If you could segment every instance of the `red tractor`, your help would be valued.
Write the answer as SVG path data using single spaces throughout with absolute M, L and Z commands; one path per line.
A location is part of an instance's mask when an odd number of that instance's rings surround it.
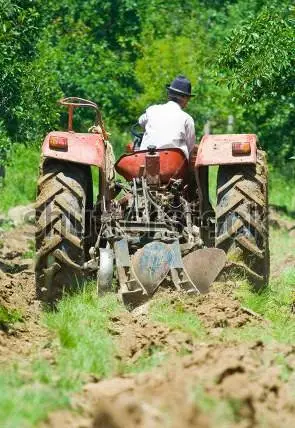
M 181 149 L 156 149 L 153 145 L 146 150 L 140 150 L 140 135 L 136 134 L 135 142 L 130 153 L 123 154 L 114 165 L 113 153 L 97 105 L 92 102 L 77 98 L 66 98 L 60 102 L 69 108 L 69 123 L 67 132 L 53 131 L 46 136 L 42 149 L 42 161 L 36 205 L 36 289 L 39 299 L 48 302 L 53 302 L 60 297 L 63 291 L 72 289 L 90 272 L 97 271 L 98 291 L 118 289 L 125 303 L 131 307 L 140 304 L 154 294 L 160 285 L 164 287 L 172 285 L 177 289 L 192 293 L 207 293 L 210 285 L 224 268 L 239 268 L 258 286 L 267 285 L 269 272 L 268 229 L 267 218 L 267 173 L 265 153 L 257 149 L 255 134 L 226 135 L 207 135 L 202 139 L 197 152 L 188 162 Z M 73 112 L 76 107 L 87 107 L 96 110 L 96 124 L 88 133 L 77 133 L 73 131 Z M 208 170 L 209 165 L 218 165 L 217 190 L 217 200 L 215 212 L 210 204 Z M 93 201 L 93 184 L 91 167 L 99 168 L 98 200 Z M 116 181 L 114 170 L 122 177 L 121 181 Z

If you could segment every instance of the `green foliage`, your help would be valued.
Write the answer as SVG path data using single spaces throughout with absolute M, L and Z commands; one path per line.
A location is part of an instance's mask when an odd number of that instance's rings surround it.
M 294 134 L 294 8 L 291 1 L 251 0 L 211 1 L 195 0 L 173 1 L 155 0 L 107 0 L 102 3 L 97 0 L 66 0 L 62 2 L 34 0 L 0 0 L 0 162 L 5 162 L 13 142 L 30 144 L 41 141 L 45 133 L 54 128 L 63 128 L 66 124 L 66 113 L 55 102 L 64 95 L 75 95 L 95 100 L 101 107 L 107 126 L 118 129 L 116 149 L 123 146 L 123 134 L 149 104 L 165 100 L 165 85 L 178 73 L 186 74 L 192 81 L 196 97 L 191 101 L 188 110 L 195 118 L 198 138 L 202 135 L 205 123 L 209 120 L 212 133 L 227 133 L 229 115 L 234 117 L 233 132 L 254 132 L 258 134 L 262 145 L 269 152 L 271 161 L 279 165 L 290 156 Z M 77 112 L 75 130 L 85 130 L 93 122 L 90 111 Z
M 5 128 L 4 122 L 0 120 L 0 165 L 3 166 L 7 163 L 7 160 L 9 157 L 12 145 L 11 139 L 9 137 Z
M 1 30 L 0 43 L 0 115 L 6 126 L 8 134 L 16 137 L 18 125 L 17 109 L 23 94 L 21 92 L 21 81 L 26 72 L 26 65 L 34 57 L 36 49 L 36 44 L 38 39 L 40 26 L 42 26 L 42 18 L 38 10 L 39 1 L 21 0 L 1 0 L 0 5 L 0 26 Z
M 290 167 L 290 163 L 286 163 L 284 166 L 284 174 L 282 174 L 281 168 L 277 167 L 270 166 L 269 171 L 269 195 L 270 203 L 280 207 L 285 207 L 287 212 L 295 212 L 295 194 L 294 190 L 295 176 L 295 169 Z
M 27 146 L 21 145 L 14 145 L 11 155 L 9 164 L 6 168 L 6 175 L 4 185 L 0 189 L 0 210 L 3 212 L 14 206 L 28 203 L 35 200 L 36 192 L 36 184 L 38 173 L 38 167 L 40 159 L 40 150 L 36 145 Z
M 248 21 L 243 25 L 234 29 L 229 39 L 226 50 L 221 60 L 221 64 L 233 71 L 230 81 L 231 86 L 235 89 L 238 96 L 247 101 L 255 101 L 263 97 L 276 97 L 279 95 L 290 95 L 294 93 L 294 69 L 295 63 L 294 40 L 294 28 L 295 10 L 290 1 L 284 1 L 282 2 L 269 2 L 259 13 L 255 18 Z
M 270 159 L 278 161 L 286 160 L 293 154 L 294 128 L 295 115 L 294 106 L 295 53 L 294 48 L 295 20 L 295 10 L 293 2 L 289 0 L 279 1 L 264 1 L 264 6 L 256 15 L 251 17 L 233 30 L 224 49 L 219 61 L 224 73 L 223 81 L 230 87 L 235 97 L 235 102 L 245 103 L 246 107 L 239 129 L 251 126 L 259 136 L 263 147 L 267 149 L 270 155 Z

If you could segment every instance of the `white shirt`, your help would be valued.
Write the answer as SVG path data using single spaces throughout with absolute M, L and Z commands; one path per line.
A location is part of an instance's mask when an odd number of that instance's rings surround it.
M 175 101 L 168 101 L 166 104 L 154 105 L 148 108 L 145 113 L 141 115 L 138 121 L 145 131 L 140 148 L 141 150 L 145 150 L 149 145 L 153 145 L 159 148 L 180 148 L 184 153 L 187 158 L 189 158 L 189 154 L 192 150 L 195 144 L 195 130 L 194 121 L 192 117 L 181 109 L 181 108 Z

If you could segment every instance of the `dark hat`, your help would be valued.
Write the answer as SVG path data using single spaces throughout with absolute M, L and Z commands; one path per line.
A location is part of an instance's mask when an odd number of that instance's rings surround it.
M 177 94 L 183 95 L 191 97 L 196 95 L 191 94 L 191 83 L 185 76 L 181 75 L 179 75 L 172 81 L 171 85 L 165 85 L 168 90 Z

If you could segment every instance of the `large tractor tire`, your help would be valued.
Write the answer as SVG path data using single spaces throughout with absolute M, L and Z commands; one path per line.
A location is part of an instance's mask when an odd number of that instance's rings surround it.
M 249 280 L 258 288 L 268 283 L 269 275 L 269 271 L 268 210 L 268 182 L 266 157 L 265 152 L 258 150 L 257 155 L 257 161 L 256 165 L 232 165 L 220 166 L 217 181 L 216 233 L 216 246 L 224 250 L 227 254 L 228 260 L 232 262 L 232 265 L 245 272 Z
M 38 183 L 38 194 L 36 204 L 36 261 L 35 268 L 36 290 L 37 297 L 44 302 L 52 303 L 61 297 L 64 290 L 69 291 L 77 287 L 83 280 L 83 274 L 81 268 L 86 258 L 87 244 L 86 238 L 88 226 L 87 216 L 89 211 L 88 193 L 90 188 L 89 183 L 89 168 L 75 164 L 50 160 L 43 164 L 42 173 Z

